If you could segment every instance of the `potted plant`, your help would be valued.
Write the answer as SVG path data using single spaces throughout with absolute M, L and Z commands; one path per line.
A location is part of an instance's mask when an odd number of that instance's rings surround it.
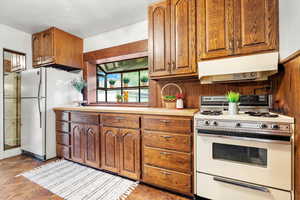
M 240 99 L 240 94 L 235 92 L 230 91 L 230 92 L 227 93 L 226 97 L 228 101 L 229 105 L 228 103 L 228 111 L 230 115 L 234 115 L 238 114 L 238 103 Z
M 141 82 L 142 87 L 143 86 L 147 86 L 149 78 L 146 76 L 141 77 L 141 81 L 140 79 Z
M 184 108 L 183 101 L 184 95 L 182 93 L 178 93 L 176 96 L 176 100 L 177 98 L 176 103 L 176 108 L 179 109 L 183 109 Z
M 111 79 L 109 80 L 110 88 L 113 88 L 116 82 L 114 79 Z
M 123 78 L 124 87 L 128 87 L 128 83 L 130 82 L 130 78 L 126 77 Z
M 71 84 L 74 89 L 78 92 L 78 99 L 77 97 L 78 101 L 78 102 L 80 106 L 83 101 L 83 91 L 84 89 L 87 85 L 86 81 L 81 78 L 79 79 L 75 79 L 71 81 Z
M 116 97 L 118 103 L 121 103 L 122 101 L 122 95 L 121 94 L 117 94 Z
M 176 107 L 176 96 L 174 96 L 168 95 L 170 96 L 165 96 L 163 97 L 164 103 L 166 108 L 171 109 L 175 109 Z

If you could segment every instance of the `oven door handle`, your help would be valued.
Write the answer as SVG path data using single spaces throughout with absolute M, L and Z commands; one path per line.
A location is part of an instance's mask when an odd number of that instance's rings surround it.
M 228 184 L 232 185 L 246 188 L 254 190 L 263 192 L 268 193 L 270 192 L 268 188 L 260 186 L 258 186 L 254 185 L 241 182 L 231 180 L 231 179 L 222 178 L 218 177 L 213 177 L 213 180 L 219 182 Z
M 252 141 L 268 143 L 279 144 L 284 144 L 289 145 L 293 142 L 289 141 L 276 140 L 264 139 L 252 138 L 242 137 L 228 136 L 213 134 L 203 134 L 199 133 L 196 135 L 200 136 L 211 137 L 216 137 L 228 139 L 242 140 L 245 141 Z

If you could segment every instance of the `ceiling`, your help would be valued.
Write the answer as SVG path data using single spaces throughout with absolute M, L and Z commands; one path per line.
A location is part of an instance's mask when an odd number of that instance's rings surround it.
M 41 31 L 51 26 L 54 26 L 81 37 L 85 38 L 115 29 L 142 21 L 147 18 L 147 7 L 149 3 L 156 0 L 0 0 L 0 24 L 4 24 L 29 33 L 33 33 Z

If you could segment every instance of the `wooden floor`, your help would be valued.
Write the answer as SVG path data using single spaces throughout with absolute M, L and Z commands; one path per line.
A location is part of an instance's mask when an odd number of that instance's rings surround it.
M 18 156 L 0 161 L 0 200 L 60 200 L 62 199 L 36 184 L 33 183 L 23 177 L 14 177 L 21 173 L 32 169 L 46 163 L 40 162 L 26 156 Z M 126 200 L 188 200 L 185 198 L 172 194 L 144 185 L 139 185 Z

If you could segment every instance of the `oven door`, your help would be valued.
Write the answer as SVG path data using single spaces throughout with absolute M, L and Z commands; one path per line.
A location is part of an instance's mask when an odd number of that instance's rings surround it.
M 196 146 L 197 152 L 196 160 L 197 164 L 197 172 L 209 174 L 215 176 L 225 177 L 246 182 L 290 191 L 292 188 L 292 147 L 291 143 L 287 142 L 271 141 L 267 142 L 252 138 L 239 138 L 228 136 L 202 134 L 198 130 Z

